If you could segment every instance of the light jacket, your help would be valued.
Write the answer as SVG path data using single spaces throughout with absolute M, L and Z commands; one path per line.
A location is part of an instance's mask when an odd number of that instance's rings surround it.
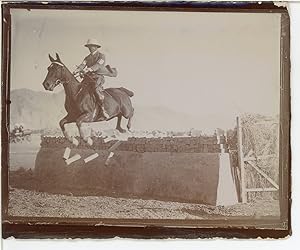
M 98 51 L 98 50 L 94 52 L 96 53 L 90 54 L 88 55 L 78 67 L 81 71 L 82 70 L 86 67 L 90 68 L 91 69 L 93 73 L 100 75 L 101 75 L 103 70 L 101 70 L 104 66 L 105 68 L 105 55 Z

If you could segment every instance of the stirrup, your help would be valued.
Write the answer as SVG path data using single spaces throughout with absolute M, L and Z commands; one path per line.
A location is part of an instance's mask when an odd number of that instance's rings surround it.
M 101 109 L 101 114 L 99 120 L 100 121 L 105 121 L 109 118 L 110 118 L 108 113 L 106 112 L 104 108 Z
M 102 113 L 103 117 L 105 117 L 107 119 L 110 117 L 108 113 L 107 113 L 104 109 Z

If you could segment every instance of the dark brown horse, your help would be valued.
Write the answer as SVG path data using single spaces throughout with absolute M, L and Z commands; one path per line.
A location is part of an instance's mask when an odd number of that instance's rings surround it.
M 53 91 L 58 85 L 62 84 L 64 88 L 66 97 L 65 100 L 65 107 L 67 114 L 59 123 L 60 126 L 64 135 L 68 140 L 78 146 L 78 141 L 74 138 L 68 135 L 65 129 L 65 124 L 75 122 L 79 130 L 80 137 L 91 146 L 93 142 L 89 135 L 85 135 L 83 128 L 84 123 L 96 122 L 101 121 L 101 108 L 97 102 L 89 86 L 80 83 L 61 61 L 57 53 L 55 59 L 49 55 L 49 57 L 51 64 L 48 68 L 48 72 L 43 84 L 43 85 L 46 90 Z M 108 88 L 104 90 L 104 107 L 109 116 L 108 120 L 118 117 L 116 129 L 123 133 L 127 130 L 121 129 L 121 120 L 124 116 L 128 121 L 127 127 L 130 131 L 131 122 L 134 112 L 130 98 L 133 96 L 133 92 L 121 87 L 122 88 Z

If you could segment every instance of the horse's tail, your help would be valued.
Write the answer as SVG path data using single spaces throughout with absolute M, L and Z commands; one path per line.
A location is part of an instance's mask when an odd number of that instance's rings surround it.
M 131 91 L 123 87 L 120 87 L 119 89 L 126 93 L 129 97 L 133 97 L 134 95 L 135 94 Z

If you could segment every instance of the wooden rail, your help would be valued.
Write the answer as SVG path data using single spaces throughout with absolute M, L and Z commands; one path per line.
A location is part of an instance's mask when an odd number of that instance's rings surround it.
M 242 143 L 242 128 L 240 123 L 240 119 L 241 118 L 237 117 L 237 127 L 238 145 L 238 157 L 241 173 L 241 193 L 242 203 L 246 203 L 247 201 L 247 196 L 245 178 L 245 170 L 244 157 Z
M 254 164 L 249 161 L 247 161 L 247 165 L 248 164 L 252 167 L 261 175 L 269 181 L 276 189 L 277 191 L 279 188 L 278 184 L 274 183 L 276 182 L 274 181 L 265 173 L 258 167 Z
M 279 189 L 273 188 L 248 188 L 247 187 L 246 192 L 256 192 L 263 191 L 268 192 L 272 191 L 276 191 Z

